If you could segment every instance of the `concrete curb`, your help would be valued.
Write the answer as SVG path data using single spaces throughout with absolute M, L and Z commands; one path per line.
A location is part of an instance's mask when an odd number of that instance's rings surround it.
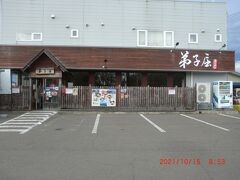
M 229 114 L 239 114 L 239 112 L 232 110 L 205 110 L 191 111 L 186 111 L 168 112 L 143 112 L 139 111 L 131 112 L 120 112 L 122 111 L 117 112 L 113 112 L 95 111 L 76 111 L 78 110 L 72 111 L 65 110 L 61 110 L 60 109 L 59 114 L 65 114 L 63 113 L 72 114 L 98 114 L 96 113 L 105 114 L 140 114 L 138 113 L 145 114 L 178 114 L 182 113 L 187 114 L 216 114 L 220 113 Z

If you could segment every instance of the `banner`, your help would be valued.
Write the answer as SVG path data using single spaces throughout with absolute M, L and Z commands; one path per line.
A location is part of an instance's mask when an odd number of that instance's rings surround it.
M 116 105 L 116 89 L 92 89 L 92 106 L 99 107 L 115 107 Z

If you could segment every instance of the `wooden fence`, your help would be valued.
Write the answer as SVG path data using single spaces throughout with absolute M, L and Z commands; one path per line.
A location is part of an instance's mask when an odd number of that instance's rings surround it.
M 30 101 L 30 90 L 29 86 L 21 86 L 20 89 L 20 93 L 12 94 L 0 94 L 0 109 L 5 110 L 29 110 L 31 102 Z
M 195 110 L 196 104 L 195 92 L 195 88 L 179 87 L 174 88 L 164 87 L 100 87 L 82 86 L 73 87 L 78 91 L 74 94 L 61 94 L 59 108 L 66 109 L 76 109 L 80 110 L 97 111 L 191 111 Z M 31 105 L 30 98 L 30 90 L 29 86 L 22 86 L 19 94 L 0 95 L 0 109 L 17 110 L 29 110 Z M 92 89 L 100 89 L 98 88 L 111 89 L 116 89 L 116 107 L 93 107 L 91 103 L 92 101 Z
M 80 109 L 85 110 L 108 111 L 191 111 L 195 110 L 196 104 L 195 92 L 195 88 L 181 87 L 172 88 L 166 87 L 101 87 L 81 86 L 74 87 L 77 91 L 77 95 L 69 94 L 62 94 L 61 104 L 61 108 L 66 109 Z M 102 88 L 107 89 L 116 88 L 116 107 L 91 107 L 92 97 L 92 89 L 97 89 Z

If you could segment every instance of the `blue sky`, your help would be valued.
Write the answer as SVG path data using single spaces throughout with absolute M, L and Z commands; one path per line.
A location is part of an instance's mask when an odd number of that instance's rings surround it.
M 230 14 L 234 14 L 235 13 L 240 12 L 240 0 L 226 0 L 228 8 L 228 13 Z
M 237 59 L 236 63 L 235 68 L 237 72 L 240 72 L 240 0 L 226 0 L 228 9 L 228 49 L 231 50 L 235 50 L 236 59 Z

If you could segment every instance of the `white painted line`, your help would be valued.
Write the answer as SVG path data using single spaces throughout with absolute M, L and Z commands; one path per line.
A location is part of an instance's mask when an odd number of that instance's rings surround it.
M 96 134 L 97 132 L 97 130 L 100 118 L 101 115 L 99 114 L 97 114 L 94 126 L 92 132 L 92 134 Z
M 153 126 L 158 130 L 161 132 L 167 132 L 161 128 L 150 120 L 142 114 L 138 114 Z
M 184 114 L 180 114 L 180 115 L 193 120 L 204 123 L 211 126 L 221 129 L 225 131 L 231 131 L 228 129 L 224 128 L 220 126 L 215 125 L 204 121 L 190 116 L 188 116 Z
M 21 134 L 25 134 L 26 133 L 36 126 L 38 125 L 35 125 L 31 127 L 30 128 L 25 130 L 19 133 Z
M 28 118 L 35 118 L 40 119 L 45 118 L 47 117 L 34 116 L 23 116 L 14 118 L 15 119 Z
M 25 115 L 52 115 L 54 113 L 25 113 Z
M 31 121 L 42 121 L 46 119 L 47 119 L 49 118 L 44 118 L 40 119 L 34 118 L 28 119 L 30 118 L 23 118 L 21 119 L 13 119 L 11 120 L 18 121 L 24 120 Z
M 20 117 L 35 117 L 40 118 L 45 117 L 49 117 L 49 115 L 29 115 L 25 114 L 22 116 Z
M 12 120 L 43 120 L 48 119 L 48 117 L 46 118 L 36 118 L 32 117 L 30 118 L 24 117 L 20 117 L 22 118 L 17 118 Z
M 32 115 L 31 112 L 26 113 L 14 118 L 0 124 L 0 132 L 20 132 L 20 134 L 23 134 L 29 131 L 36 126 L 41 124 L 45 121 L 47 120 L 54 115 L 58 113 L 54 111 L 45 111 L 45 113 L 42 113 L 42 111 L 38 112 L 34 112 Z M 13 129 L 14 128 L 16 129 Z
M 220 113 L 219 114 L 219 115 L 232 118 L 235 119 L 240 119 L 240 117 L 237 117 L 233 116 Z
M 17 126 L 13 125 L 9 126 L 5 125 L 7 126 L 0 126 L 0 130 L 2 128 L 28 128 L 32 126 Z
M 19 120 L 11 120 L 7 122 L 22 122 L 20 121 L 25 122 L 40 122 L 40 120 L 30 120 L 23 119 Z
M 32 111 L 27 113 L 52 113 L 56 114 L 58 112 L 54 111 Z
M 0 132 L 22 132 L 24 130 L 22 129 L 0 129 Z
M 42 123 L 48 120 L 50 118 L 46 118 L 48 119 L 45 119 L 39 122 L 41 122 Z
M 21 119 L 26 118 L 27 119 L 31 119 L 35 118 L 36 119 L 41 119 L 46 118 L 48 117 L 43 117 L 35 116 L 37 117 L 29 116 L 20 116 L 22 117 L 17 117 L 12 119 Z
M 40 122 L 36 123 L 19 123 L 15 122 L 17 123 L 11 123 L 7 122 L 2 124 L 3 125 L 29 125 L 42 124 Z

